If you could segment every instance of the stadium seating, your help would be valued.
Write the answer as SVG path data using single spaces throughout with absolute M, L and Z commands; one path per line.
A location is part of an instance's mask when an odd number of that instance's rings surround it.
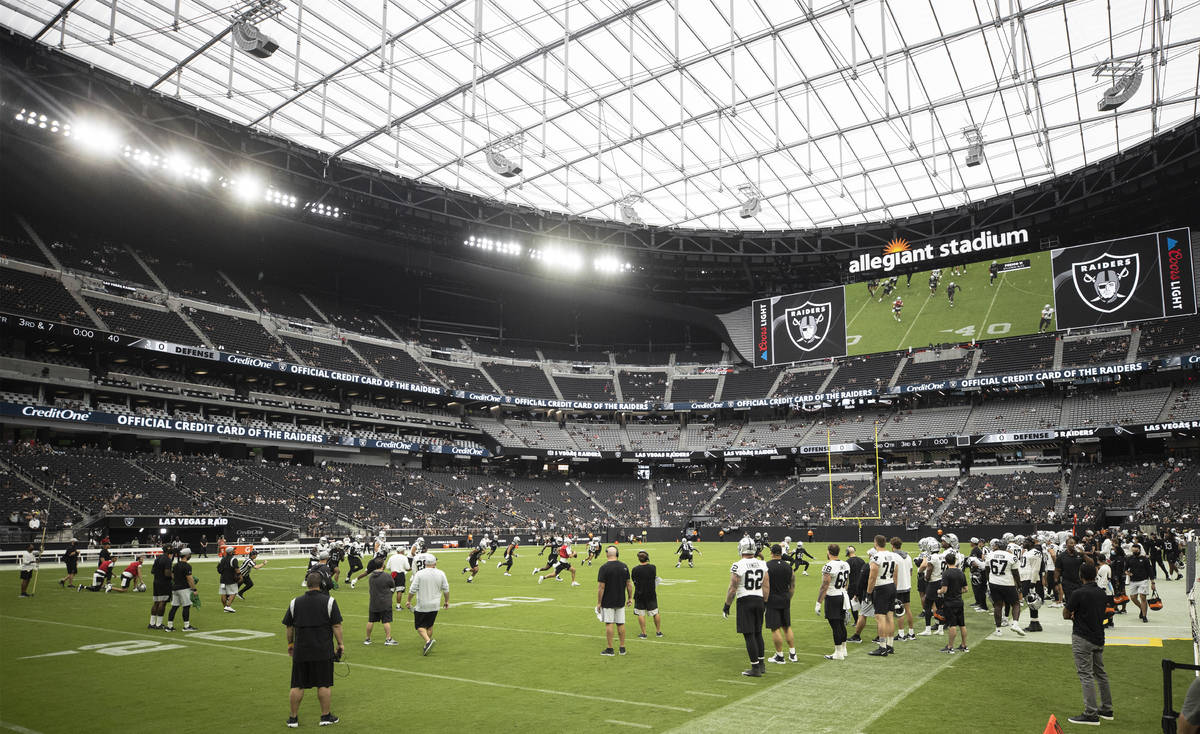
M 1129 347 L 1129 334 L 1115 335 L 1102 335 L 1063 342 L 1062 367 L 1090 366 L 1113 363 L 1125 363 Z
M 280 341 L 262 327 L 257 321 L 199 309 L 189 308 L 185 313 L 206 335 L 209 340 L 217 349 L 252 356 L 262 356 L 272 359 L 290 361 L 290 357 Z
M 322 319 L 301 296 L 298 292 L 263 279 L 261 275 L 255 282 L 244 278 L 235 278 L 235 282 L 255 306 L 267 314 L 317 323 L 323 323 Z
M 593 423 L 566 423 L 566 430 L 574 440 L 578 448 L 583 449 L 608 450 L 620 450 L 630 448 L 624 444 L 624 435 L 619 426 L 615 424 Z
M 732 401 L 767 397 L 779 375 L 780 369 L 764 367 L 765 368 L 749 368 L 729 373 L 725 377 L 724 384 L 720 398 L 725 401 Z
M 975 474 L 964 479 L 955 498 L 948 503 L 940 519 L 940 524 L 944 527 L 1007 523 L 1046 523 L 1061 494 L 1061 474 L 1057 472 L 1045 473 L 1019 470 L 1009 474 Z
M 320 311 L 330 323 L 342 330 L 383 339 L 394 339 L 393 335 L 379 321 L 371 310 L 361 308 L 340 298 L 310 291 L 305 293 L 308 298 Z
M 716 378 L 685 378 L 675 377 L 672 381 L 671 402 L 707 402 L 712 400 L 718 383 Z
M 976 375 L 998 375 L 1052 368 L 1053 364 L 1056 337 L 1053 333 L 1033 336 L 1009 339 L 1000 341 L 987 341 L 982 343 L 982 353 Z
M 1146 324 L 1142 327 L 1138 352 L 1139 359 L 1149 359 L 1183 353 L 1195 353 L 1200 347 L 1200 319 L 1171 320 Z
M 554 391 L 543 369 L 539 366 L 529 366 L 500 363 L 487 363 L 482 366 L 501 388 L 504 395 L 550 399 L 555 399 Z
M 1190 387 L 1178 387 L 1173 389 L 1166 402 L 1164 407 L 1157 420 L 1162 421 L 1173 421 L 1196 420 L 1200 419 L 1200 399 L 1196 399 L 1196 393 Z
M 161 258 L 144 251 L 139 251 L 139 256 L 163 282 L 171 292 L 193 299 L 245 310 L 248 305 L 233 289 L 225 278 L 219 273 L 208 268 L 198 266 L 186 260 L 172 257 Z
M 17 260 L 49 268 L 50 264 L 43 252 L 30 238 L 14 217 L 6 213 L 0 215 L 0 261 L 7 259 Z
M 629 448 L 635 451 L 653 451 L 676 450 L 680 449 L 680 431 L 677 424 L 663 423 L 661 424 L 627 424 L 626 430 L 630 443 Z
M 0 281 L 0 291 L 3 295 L 2 301 L 8 307 L 16 308 L 24 314 L 39 318 L 94 328 L 95 325 L 57 278 L 5 267 L 0 273 L 4 277 Z
M 811 370 L 807 371 L 786 371 L 776 391 L 776 396 L 805 395 L 817 393 L 830 375 L 829 370 Z
M 1061 398 L 1053 396 L 1039 397 L 994 397 L 975 406 L 970 415 L 964 428 L 965 433 L 996 433 L 1045 429 L 1058 427 L 1061 423 L 1062 407 Z
M 1106 508 L 1121 509 L 1132 509 L 1139 503 L 1151 486 L 1164 472 L 1159 462 L 1139 462 L 1135 460 L 1109 460 L 1102 463 L 1079 463 L 1072 467 L 1068 498 L 1065 511 L 1068 516 L 1078 516 L 1080 522 L 1091 526 L 1099 512 Z
M 110 330 L 121 334 L 138 335 L 154 334 L 159 339 L 185 345 L 196 346 L 201 345 L 201 340 L 176 312 L 132 305 L 131 303 L 98 299 L 90 297 L 86 299 Z
M 408 352 L 398 347 L 385 346 L 370 342 L 351 340 L 350 344 L 381 376 L 390 379 L 428 384 L 432 384 L 436 382 L 431 374 Z
M 593 401 L 599 401 L 603 402 L 616 400 L 612 379 L 607 377 L 601 378 L 585 378 L 561 375 L 555 374 L 554 379 L 564 399 L 570 400 Z
M 663 402 L 667 383 L 667 375 L 663 372 L 649 372 L 619 371 L 618 376 L 622 396 L 625 402 Z
M 917 362 L 914 358 L 910 358 L 903 368 L 898 380 L 898 384 L 914 384 L 926 382 L 942 381 L 966 377 L 974 356 L 969 352 L 964 357 L 956 359 L 943 359 L 935 361 Z
M 682 527 L 704 505 L 712 498 L 719 483 L 706 480 L 672 478 L 653 480 L 652 489 L 655 495 L 660 519 L 664 525 Z
M 827 387 L 826 392 L 862 389 L 884 389 L 889 385 L 901 357 L 893 354 L 849 358 L 842 360 Z
M 425 366 L 435 374 L 450 389 L 466 390 L 485 393 L 495 393 L 495 387 L 480 370 L 471 366 L 441 362 L 426 361 Z
M 1145 507 L 1142 513 L 1142 520 L 1153 522 L 1163 522 L 1193 527 L 1200 519 L 1200 467 L 1195 459 L 1173 459 L 1163 468 L 1168 472 L 1168 476 L 1162 488 Z
M 39 224 L 38 229 L 49 248 L 64 269 L 96 275 L 103 279 L 110 279 L 131 284 L 144 285 L 151 282 L 149 276 L 128 251 L 121 245 L 90 236 L 67 235 L 61 236 L 47 235 L 45 226 Z
M 894 415 L 881 427 L 880 437 L 887 439 L 921 438 L 933 436 L 955 435 L 963 432 L 966 421 L 971 412 L 971 406 L 948 406 L 950 407 L 900 411 Z
M 188 514 L 203 510 L 201 502 L 164 481 L 137 469 L 123 455 L 86 449 L 72 449 L 14 453 L 11 462 L 21 467 L 30 475 L 50 484 L 55 491 L 93 513 L 116 514 L 154 514 L 162 512 Z
M 580 480 L 580 486 L 623 525 L 634 526 L 649 524 L 650 515 L 648 505 L 648 490 L 646 481 L 634 479 L 590 478 Z

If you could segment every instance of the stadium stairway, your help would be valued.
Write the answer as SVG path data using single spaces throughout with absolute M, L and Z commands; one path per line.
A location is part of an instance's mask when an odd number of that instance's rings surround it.
M 1168 468 L 1152 483 L 1148 490 L 1135 506 L 1136 510 L 1140 511 L 1144 509 L 1162 489 L 1165 484 L 1172 474 L 1171 470 Z
M 570 483 L 596 507 L 598 508 L 613 520 L 616 524 L 620 525 L 621 523 L 617 517 L 603 505 L 576 480 L 572 479 Z
M 718 489 L 703 507 L 695 514 L 704 515 L 709 515 L 711 512 L 711 507 L 719 500 L 726 490 L 732 483 L 733 479 L 728 479 Z
M 648 506 L 650 514 L 650 519 L 651 527 L 662 527 L 661 518 L 659 512 L 656 493 L 654 490 L 652 482 L 647 482 L 646 486 Z
M 868 483 L 861 492 L 849 501 L 842 504 L 843 505 L 837 509 L 838 513 L 844 515 L 847 509 L 858 505 L 869 493 L 873 492 L 875 487 L 873 483 Z
M 1060 477 L 1060 494 L 1055 504 L 1054 511 L 1056 517 L 1062 517 L 1070 497 L 1071 483 Z
M 51 250 L 24 217 L 15 214 L 17 221 L 37 247 L 51 264 L 55 270 L 62 271 L 62 266 Z
M 82 278 L 76 275 L 65 272 L 61 274 L 61 282 L 71 297 L 75 300 L 97 328 L 107 331 L 111 331 L 87 301 L 81 294 L 82 282 Z
M 1062 368 L 1063 358 L 1063 340 L 1060 338 L 1056 338 L 1055 341 L 1054 352 L 1054 356 L 1051 369 L 1058 370 Z
M 941 518 L 946 511 L 950 508 L 960 492 L 961 485 L 956 482 L 955 487 L 947 495 L 944 502 L 936 509 L 929 519 L 929 524 L 932 528 L 938 526 Z M 977 356 L 980 350 L 976 350 Z
M 912 358 L 911 356 L 905 356 L 900 359 L 892 376 L 886 386 L 889 389 L 895 386 L 899 380 L 904 368 Z
M 972 362 L 966 375 L 966 379 L 974 378 L 981 362 L 982 354 L 982 349 L 977 348 L 973 350 Z
M 1130 335 L 1128 351 L 1126 357 L 1126 362 L 1131 363 L 1137 361 L 1137 354 L 1140 344 L 1141 329 L 1135 326 L 1130 329 Z
M 714 401 L 721 401 L 726 377 L 726 373 L 721 373 L 718 378 L 712 399 Z
M 261 313 L 254 304 L 228 275 L 224 271 L 218 270 L 217 273 L 228 285 L 237 296 L 245 303 L 248 310 L 256 314 Z

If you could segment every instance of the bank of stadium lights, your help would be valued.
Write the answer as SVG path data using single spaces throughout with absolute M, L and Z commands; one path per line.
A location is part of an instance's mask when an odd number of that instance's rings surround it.
M 524 249 L 520 244 L 510 241 L 500 241 L 485 237 L 477 237 L 473 235 L 464 240 L 464 245 L 473 248 L 489 252 L 495 252 L 499 254 L 515 256 L 521 255 Z
M 210 169 L 195 165 L 185 156 L 178 154 L 163 156 L 144 149 L 127 145 L 122 147 L 122 157 L 131 164 L 147 169 L 156 169 L 180 179 L 184 179 L 206 184 L 211 180 L 212 176 Z
M 579 253 L 555 247 L 550 247 L 545 249 L 530 249 L 529 254 L 530 258 L 540 262 L 547 268 L 555 271 L 570 272 L 577 272 L 583 268 L 584 260 Z
M 13 116 L 16 122 L 47 131 L 52 134 L 57 134 L 67 137 L 71 136 L 71 125 L 48 115 L 27 108 L 23 108 Z
M 332 218 L 336 219 L 343 216 L 339 207 L 327 205 L 323 203 L 315 202 L 310 202 L 305 205 L 305 210 L 317 216 Z
M 614 256 L 608 255 L 596 257 L 593 264 L 595 271 L 606 274 L 612 274 L 628 272 L 633 269 L 632 264 L 626 261 L 623 261 Z
M 1134 61 L 1104 61 L 1094 70 L 1094 77 L 1098 78 L 1108 74 L 1112 79 L 1112 86 L 1105 90 L 1097 105 L 1100 112 L 1114 110 L 1126 103 L 1138 90 L 1142 81 L 1143 74 L 1141 58 Z
M 264 200 L 269 203 L 286 208 L 296 208 L 298 203 L 296 196 L 288 194 L 272 187 L 268 187 L 264 193 Z

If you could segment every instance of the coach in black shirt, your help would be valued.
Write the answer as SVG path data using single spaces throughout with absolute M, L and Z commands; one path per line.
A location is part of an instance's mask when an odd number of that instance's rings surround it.
M 1128 581 L 1126 593 L 1139 609 L 1139 619 L 1144 622 L 1148 622 L 1147 613 L 1147 596 L 1155 590 L 1155 570 L 1151 561 L 1142 551 L 1141 543 L 1134 543 L 1131 547 L 1131 554 L 1126 560 L 1126 573 L 1128 577 Z
M 1068 538 L 1063 552 L 1058 553 L 1055 562 L 1057 571 L 1059 575 L 1059 581 L 1062 587 L 1064 600 L 1069 599 L 1073 591 L 1081 585 L 1080 570 L 1086 564 L 1095 566 L 1077 549 L 1075 538 Z
M 633 585 L 628 567 L 618 559 L 618 550 L 616 546 L 609 546 L 606 551 L 607 562 L 599 569 L 596 613 L 605 624 L 607 645 L 601 655 L 613 656 L 613 647 L 614 625 L 617 629 L 620 655 L 626 654 L 625 641 L 625 606 L 633 604 Z
M 1106 592 L 1095 585 L 1096 571 L 1095 566 L 1083 566 L 1080 570 L 1082 585 L 1068 597 L 1063 613 L 1064 619 L 1072 620 L 1072 645 L 1077 673 L 1081 682 L 1085 708 L 1083 714 L 1069 719 L 1070 723 L 1097 724 L 1101 718 L 1113 720 L 1113 706 L 1108 678 L 1103 663 L 1103 652 L 1105 641 L 1103 625 L 1107 601 Z M 1099 705 L 1096 699 L 1097 686 L 1100 694 Z
M 850 545 L 847 549 L 847 557 L 846 561 L 850 568 L 850 574 L 848 582 L 848 590 L 851 598 L 861 602 L 864 596 L 868 577 L 866 570 L 867 565 L 865 561 L 856 555 L 854 547 Z M 857 621 L 859 612 L 851 610 L 853 617 Z
M 655 565 L 649 563 L 649 554 L 643 550 L 637 553 L 639 564 L 631 570 L 631 580 L 634 586 L 634 612 L 638 619 L 640 630 L 639 639 L 647 639 L 646 617 L 650 615 L 655 625 L 657 637 L 663 637 L 657 599 L 657 577 Z
M 968 584 L 965 574 L 957 566 L 957 556 L 956 549 L 952 549 L 944 555 L 943 577 L 938 591 L 940 608 L 944 617 L 948 635 L 948 641 L 942 652 L 953 653 L 956 629 L 962 636 L 958 652 L 967 652 L 964 605 L 961 594 Z
M 782 545 L 776 544 L 771 547 L 771 560 L 766 563 L 772 592 L 765 604 L 765 626 L 771 630 L 773 642 L 776 652 L 768 661 L 783 665 L 786 661 L 783 652 L 783 643 L 785 639 L 793 662 L 798 662 L 795 651 L 795 644 L 790 615 L 790 607 L 794 589 L 794 572 L 790 564 L 782 559 Z
M 291 728 L 298 728 L 298 710 L 306 688 L 316 688 L 322 714 L 320 725 L 335 724 L 339 719 L 331 713 L 331 692 L 334 662 L 344 653 L 342 626 L 342 616 L 335 600 L 321 590 L 323 578 L 321 574 L 313 572 L 306 577 L 308 592 L 291 600 L 282 622 L 287 630 L 288 650 L 293 659 L 290 694 L 290 716 L 286 725 Z M 333 648 L 336 638 L 336 656 Z

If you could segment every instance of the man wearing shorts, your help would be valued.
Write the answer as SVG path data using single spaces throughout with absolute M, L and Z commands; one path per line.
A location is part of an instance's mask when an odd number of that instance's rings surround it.
M 142 579 L 140 575 L 140 569 L 143 563 L 144 557 L 139 555 L 123 570 L 121 577 L 120 586 L 114 590 L 118 592 L 123 593 L 133 590 L 137 590 L 138 586 L 142 584 Z
M 392 595 L 394 588 L 394 581 L 389 572 L 377 568 L 368 578 L 369 588 L 369 615 L 364 645 L 370 645 L 374 623 L 379 622 L 383 623 L 385 634 L 384 646 L 393 646 L 398 644 L 392 637 L 391 625 L 393 620 Z
M 164 543 L 161 553 L 154 560 L 151 571 L 152 581 L 152 609 L 148 629 L 159 630 L 163 629 L 164 616 L 167 604 L 171 599 L 172 585 L 172 551 L 170 545 Z
M 793 662 L 798 662 L 791 622 L 790 607 L 794 588 L 795 578 L 791 564 L 783 559 L 783 550 L 781 544 L 776 544 L 771 547 L 771 558 L 767 563 L 767 571 L 770 578 L 770 587 L 773 591 L 766 603 L 764 612 L 765 626 L 771 630 L 775 654 L 767 661 L 778 664 L 785 664 L 789 659 Z M 783 646 L 785 639 L 789 650 L 789 658 L 785 658 L 783 652 Z
M 321 574 L 313 572 L 306 577 L 307 593 L 292 599 L 282 621 L 286 629 L 288 652 L 293 660 L 289 697 L 290 715 L 286 723 L 289 728 L 299 728 L 298 711 L 306 689 L 316 687 L 321 713 L 320 726 L 336 724 L 340 719 L 331 713 L 331 692 L 334 662 L 344 654 L 342 627 L 342 616 L 335 600 L 322 590 L 324 578 Z
M 640 630 L 639 639 L 647 639 L 646 616 L 652 617 L 656 630 L 656 637 L 663 637 L 656 593 L 658 580 L 655 565 L 649 563 L 649 554 L 645 551 L 638 551 L 637 555 L 639 563 L 631 572 L 631 579 L 634 586 L 634 612 L 638 619 Z
M 618 549 L 614 546 L 609 546 L 606 550 L 607 561 L 598 571 L 598 585 L 596 613 L 605 625 L 606 639 L 607 645 L 601 654 L 605 656 L 614 656 L 613 639 L 615 625 L 619 642 L 619 653 L 625 656 L 625 607 L 633 604 L 634 589 L 628 567 L 618 559 Z
M 867 594 L 871 601 L 877 625 L 879 640 L 879 647 L 867 654 L 881 657 L 894 654 L 895 650 L 892 644 L 895 626 L 893 611 L 896 597 L 896 575 L 900 560 L 887 546 L 888 539 L 882 535 L 876 535 L 874 541 L 875 554 L 870 564 L 870 573 L 867 586 Z
M 439 610 L 439 600 L 441 609 L 449 609 L 449 585 L 445 573 L 436 567 L 436 557 L 430 553 L 419 553 L 414 560 L 418 570 L 413 574 L 408 592 L 407 607 L 414 612 L 414 627 L 423 640 L 423 655 L 428 655 L 436 641 L 432 636 L 432 629 Z M 417 605 L 413 606 L 413 597 L 417 596 Z
M 168 615 L 165 631 L 171 632 L 175 631 L 174 620 L 177 612 L 181 609 L 184 623 L 183 631 L 188 632 L 198 631 L 190 623 L 190 611 L 192 604 L 192 594 L 198 592 L 190 563 L 192 552 L 190 548 L 184 547 L 179 553 L 179 558 L 172 568 L 172 583 L 171 608 Z
M 1004 540 L 993 540 L 993 551 L 987 560 L 989 571 L 989 588 L 992 601 L 996 635 L 1002 634 L 1002 619 L 1006 607 L 1012 610 L 1012 620 L 1009 628 L 1020 637 L 1025 635 L 1019 624 L 1021 608 L 1017 593 L 1020 583 L 1018 564 L 1014 556 L 1007 551 Z
M 75 541 L 71 541 L 63 556 L 63 560 L 66 567 L 66 576 L 58 581 L 60 586 L 65 587 L 73 585 L 74 578 L 78 571 L 78 566 L 80 555 L 77 545 Z
M 944 617 L 944 624 L 947 629 L 948 643 L 939 651 L 950 654 L 957 652 L 969 652 L 966 643 L 965 615 L 962 593 L 968 584 L 965 574 L 957 566 L 957 553 L 952 550 L 944 554 L 944 566 L 941 584 L 939 588 L 939 606 Z M 954 644 L 956 632 L 961 636 L 961 641 L 956 651 Z
M 224 611 L 231 614 L 236 611 L 231 605 L 239 590 L 238 585 L 241 565 L 236 562 L 236 546 L 226 546 L 217 567 L 219 578 L 219 592 Z

